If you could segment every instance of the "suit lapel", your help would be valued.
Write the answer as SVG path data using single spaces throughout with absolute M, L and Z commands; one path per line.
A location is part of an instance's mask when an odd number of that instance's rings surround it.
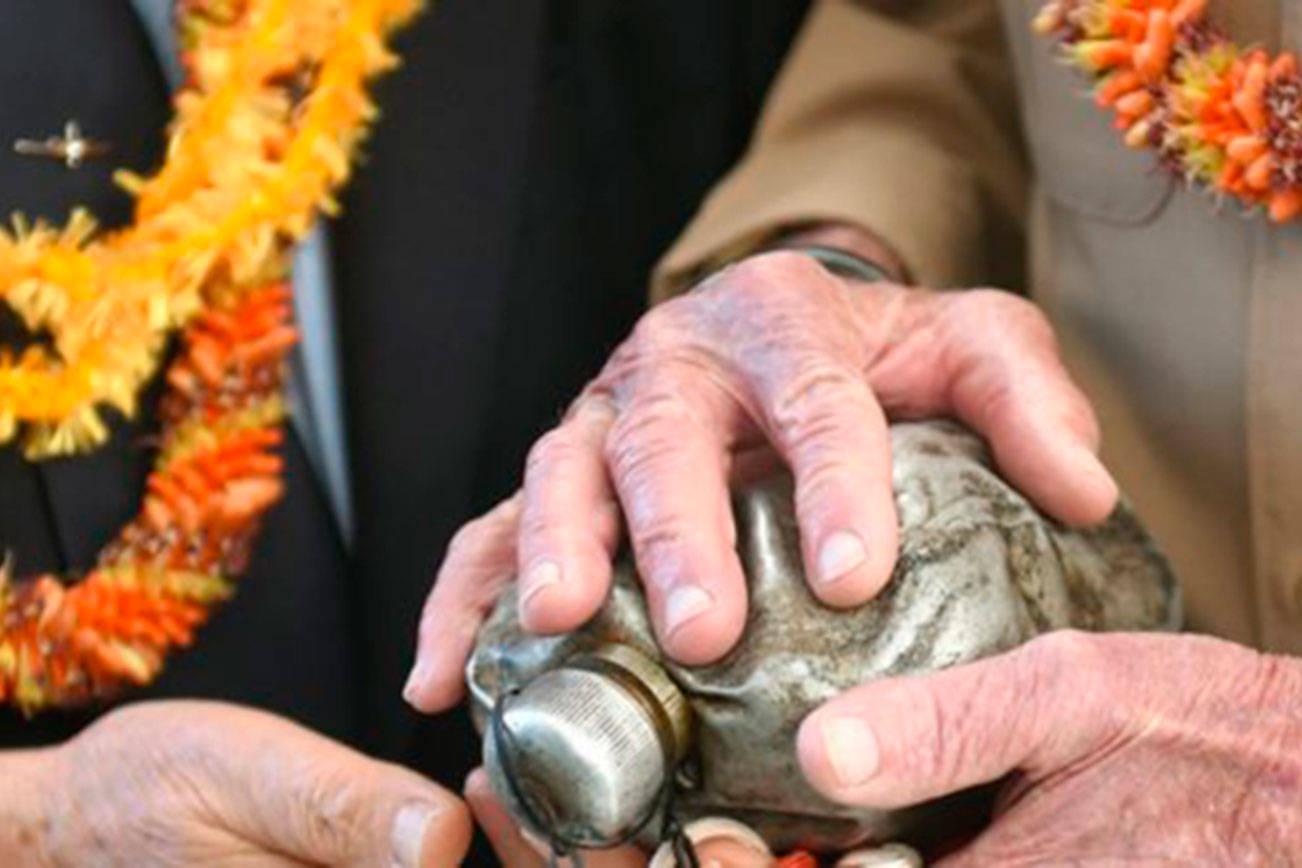
M 319 226 L 301 247 L 294 269 L 297 291 L 295 300 L 297 318 L 304 329 L 303 346 L 292 358 L 288 397 L 291 407 L 291 424 L 301 441 L 315 476 L 321 481 L 339 531 L 346 542 L 351 539 L 351 497 L 345 466 L 346 448 L 337 406 L 338 380 L 336 353 L 332 342 L 333 324 L 327 239 Z M 185 78 L 176 44 L 174 0 L 132 0 L 132 4 L 152 44 L 155 56 L 172 90 L 179 88 Z M 311 353 L 312 365 L 305 364 L 309 341 L 314 342 Z M 299 285 L 304 274 L 314 283 L 311 287 Z

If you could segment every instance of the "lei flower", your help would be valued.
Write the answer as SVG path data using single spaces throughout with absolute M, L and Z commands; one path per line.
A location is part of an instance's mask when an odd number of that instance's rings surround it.
M 1302 211 L 1302 84 L 1297 57 L 1289 52 L 1273 57 L 1260 50 L 1244 50 L 1230 41 L 1206 15 L 1207 0 L 1053 0 L 1042 7 L 1034 23 L 1035 30 L 1057 38 L 1066 61 L 1094 79 L 1094 98 L 1099 107 L 1113 110 L 1116 125 L 1130 147 L 1155 149 L 1164 165 L 1190 182 L 1232 197 L 1250 209 L 1263 208 L 1276 223 L 1292 222 Z
M 160 443 L 140 512 L 126 524 L 79 581 L 50 574 L 16 582 L 7 561 L 0 565 L 0 699 L 30 713 L 51 706 L 72 706 L 154 679 L 172 648 L 188 645 L 214 604 L 232 594 L 232 580 L 244 571 L 263 516 L 282 494 L 283 461 L 275 452 L 283 437 L 285 358 L 296 340 L 288 278 L 293 244 L 309 229 L 318 211 L 335 212 L 333 194 L 349 176 L 351 155 L 376 113 L 365 92 L 366 79 L 394 65 L 383 39 L 418 11 L 419 0 L 178 0 L 177 11 L 188 83 L 178 94 L 165 165 L 150 179 L 119 173 L 118 181 L 137 198 L 132 225 L 100 237 L 91 216 L 79 210 L 62 230 L 15 219 L 13 233 L 0 233 L 0 295 L 34 333 L 44 331 L 51 340 L 18 354 L 0 347 L 0 444 L 21 435 L 29 458 L 85 452 L 106 439 L 101 406 L 133 414 L 139 388 L 157 372 L 170 334 L 182 330 L 157 409 Z

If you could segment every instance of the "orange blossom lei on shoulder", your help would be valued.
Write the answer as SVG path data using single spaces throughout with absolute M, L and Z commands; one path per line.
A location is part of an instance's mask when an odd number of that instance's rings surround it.
M 227 598 L 246 563 L 263 514 L 282 494 L 281 425 L 287 413 L 282 393 L 286 357 L 296 339 L 288 277 L 293 248 L 320 212 L 335 213 L 334 194 L 349 176 L 351 156 L 376 112 L 364 89 L 368 79 L 396 64 L 384 40 L 418 11 L 420 0 L 178 0 L 176 14 L 188 82 L 176 96 L 165 164 L 149 179 L 120 172 L 116 180 L 136 197 L 134 222 L 119 231 L 100 234 L 92 217 L 79 209 L 62 229 L 15 219 L 12 232 L 0 232 L 0 295 L 33 334 L 49 338 L 20 352 L 0 346 L 0 444 L 19 438 L 30 460 L 87 453 L 107 439 L 103 408 L 134 415 L 138 392 L 155 376 L 176 333 L 158 408 L 159 444 L 140 509 L 81 576 L 42 575 L 20 582 L 9 574 L 9 558 L 0 565 L 0 700 L 32 713 L 45 707 L 77 705 L 155 678 L 171 648 L 187 645 L 215 602 Z
M 1057 38 L 1069 62 L 1095 79 L 1094 99 L 1101 108 L 1110 108 L 1128 146 L 1155 149 L 1163 163 L 1189 181 L 1233 197 L 1249 208 L 1261 207 L 1278 223 L 1293 221 L 1302 211 L 1302 81 L 1296 56 L 1287 52 L 1273 58 L 1263 51 L 1243 49 L 1231 42 L 1206 15 L 1207 0 L 1054 0 L 1041 8 L 1034 28 Z

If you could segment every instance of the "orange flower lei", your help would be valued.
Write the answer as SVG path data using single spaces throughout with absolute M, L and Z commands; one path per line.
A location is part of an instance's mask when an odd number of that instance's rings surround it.
M 50 574 L 17 583 L 0 564 L 0 699 L 27 712 L 82 703 L 155 678 L 171 648 L 187 645 L 213 605 L 231 594 L 231 580 L 243 571 L 263 514 L 282 494 L 282 460 L 275 454 L 286 412 L 282 391 L 286 356 L 295 341 L 288 276 L 293 243 L 308 230 L 318 210 L 335 211 L 332 193 L 348 178 L 351 154 L 375 113 L 364 88 L 367 79 L 394 64 L 383 39 L 417 11 L 421 0 L 179 0 L 177 6 L 188 84 L 178 95 L 165 166 L 148 180 L 120 173 L 119 181 L 137 197 L 134 224 L 98 238 L 91 217 L 78 211 L 63 230 L 16 220 L 13 235 L 0 233 L 0 294 L 31 330 L 50 334 L 50 349 L 30 348 L 19 356 L 0 347 L 0 444 L 24 431 L 25 451 L 31 459 L 87 451 L 108 436 L 98 413 L 102 404 L 133 414 L 137 392 L 156 372 L 170 333 L 183 329 L 159 405 L 160 444 L 140 514 L 128 522 L 81 581 L 71 585 Z
M 1274 222 L 1289 222 L 1302 213 L 1302 84 L 1297 57 L 1289 52 L 1274 58 L 1259 50 L 1244 50 L 1232 43 L 1206 16 L 1207 0 L 1054 0 L 1043 6 L 1033 25 L 1039 32 L 1057 37 L 1069 62 L 1095 79 L 1094 97 L 1099 106 L 1112 109 L 1127 146 L 1155 148 L 1164 164 L 1190 181 L 1232 196 L 1250 208 L 1263 207 Z

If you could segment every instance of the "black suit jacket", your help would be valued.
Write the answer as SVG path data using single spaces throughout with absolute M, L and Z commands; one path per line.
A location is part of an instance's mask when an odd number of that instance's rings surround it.
M 801 0 L 443 0 L 398 40 L 405 65 L 377 88 L 383 118 L 344 202 L 346 216 L 332 227 L 357 537 L 346 553 L 297 441 L 290 438 L 288 498 L 272 514 L 241 592 L 204 630 L 195 648 L 174 658 L 158 685 L 129 697 L 195 695 L 255 703 L 456 786 L 479 754 L 463 715 L 421 720 L 400 699 L 420 606 L 446 542 L 458 525 L 514 489 L 525 452 L 620 338 L 643 307 L 646 274 L 707 187 L 741 152 L 768 79 L 804 9 Z M 0 137 L 46 135 L 72 117 L 116 146 L 115 161 L 146 171 L 159 160 L 167 107 L 162 75 L 126 0 L 3 0 L 0 14 Z M 148 418 L 116 425 L 113 444 L 92 458 L 33 467 L 0 449 L 0 540 L 17 553 L 20 574 L 84 564 L 136 507 L 147 464 Z M 17 158 L 0 145 L 0 204 L 62 221 L 71 203 L 89 203 L 110 222 L 125 220 L 130 204 L 109 186 L 107 163 L 74 172 Z M 94 713 L 52 714 L 31 723 L 0 713 L 0 745 L 63 739 Z M 0 314 L 0 329 L 13 339 L 19 331 Z

